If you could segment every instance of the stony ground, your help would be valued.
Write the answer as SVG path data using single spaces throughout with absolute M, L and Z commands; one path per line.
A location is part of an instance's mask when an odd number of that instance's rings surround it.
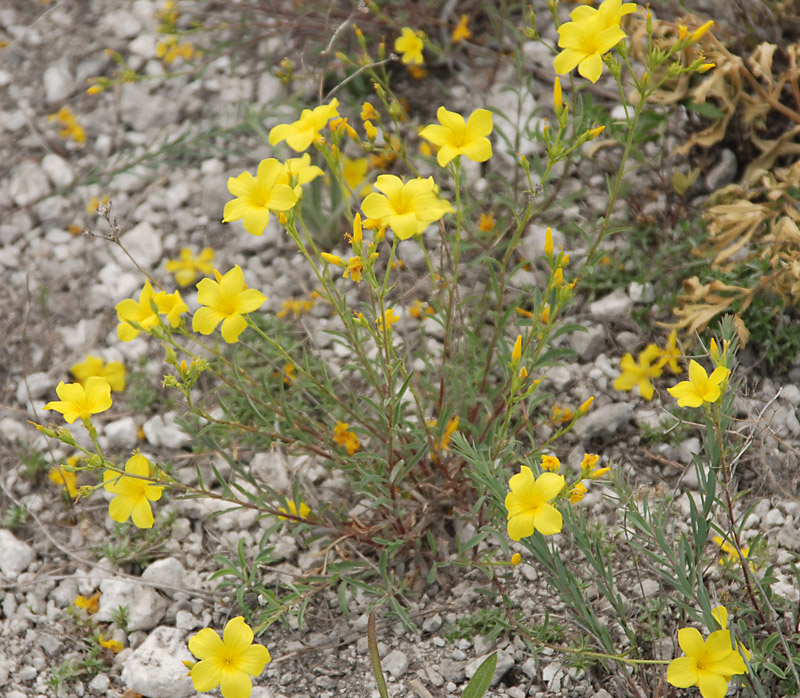
M 86 94 L 87 77 L 110 74 L 115 65 L 104 49 L 116 49 L 142 75 L 161 76 L 165 66 L 156 56 L 156 3 L 144 0 L 5 1 L 0 8 L 0 111 L 0 371 L 0 600 L 0 692 L 7 696 L 142 696 L 179 698 L 195 695 L 180 660 L 191 659 L 185 640 L 203 626 L 221 629 L 236 603 L 210 580 L 214 554 L 233 554 L 242 537 L 249 552 L 268 525 L 246 511 L 210 518 L 217 508 L 199 499 L 173 502 L 174 517 L 164 539 L 132 544 L 130 558 L 116 554 L 125 544 L 113 530 L 102 491 L 70 511 L 42 471 L 71 454 L 44 439 L 27 423 L 53 421 L 42 409 L 72 365 L 91 353 L 127 363 L 129 391 L 99 420 L 100 444 L 110 453 L 125 454 L 137 446 L 157 459 L 188 464 L 190 440 L 174 423 L 178 408 L 159 392 L 163 366 L 156 346 L 145 337 L 123 344 L 116 338 L 114 304 L 139 292 L 142 274 L 104 236 L 109 228 L 86 204 L 108 195 L 126 247 L 141 266 L 171 284 L 163 265 L 185 246 L 214 248 L 219 269 L 241 264 L 250 284 L 264 291 L 274 312 L 283 300 L 309 291 L 310 282 L 278 226 L 257 239 L 220 222 L 227 177 L 254 167 L 265 152 L 252 153 L 254 139 L 244 126 L 247 108 L 263 107 L 265 129 L 276 123 L 286 88 L 264 67 L 264 56 L 281 56 L 282 44 L 274 37 L 253 44 L 251 60 L 238 62 L 223 52 L 201 75 L 147 80 L 95 95 Z M 421 635 L 409 634 L 392 618 L 379 623 L 380 648 L 392 696 L 458 695 L 482 658 L 497 648 L 500 666 L 490 696 L 602 697 L 627 694 L 617 680 L 568 667 L 563 658 L 548 650 L 534 659 L 520 640 L 508 635 L 454 639 L 448 630 L 482 605 L 480 574 L 444 575 L 411 606 Z M 569 459 L 579 461 L 585 448 L 600 449 L 644 489 L 661 491 L 697 486 L 686 467 L 700 442 L 646 445 L 637 436 L 642 425 L 657 427 L 664 414 L 658 395 L 651 403 L 611 389 L 622 353 L 641 350 L 646 339 L 630 317 L 635 308 L 654 303 L 651 288 L 634 285 L 585 305 L 578 318 L 590 331 L 567 338 L 578 358 L 549 373 L 550 387 L 572 406 L 596 395 L 594 412 L 578 427 Z M 756 506 L 744 536 L 766 535 L 779 571 L 775 594 L 798 599 L 791 568 L 800 549 L 800 505 L 796 497 L 800 367 L 783 376 L 751 375 L 739 407 L 743 432 L 752 436 L 752 449 L 738 474 Z M 366 608 L 343 618 L 333 595 L 317 604 L 304 629 L 272 628 L 261 638 L 274 657 L 254 689 L 253 697 L 377 696 L 366 655 Z M 99 609 L 93 618 L 124 646 L 93 679 L 69 681 L 66 668 L 86 657 L 86 632 L 67 611 L 77 596 L 99 593 Z M 477 92 L 468 66 L 454 65 L 448 106 L 465 111 L 487 104 L 515 113 L 515 98 L 502 88 L 514 76 L 507 65 Z M 540 619 L 545 608 L 557 618 L 561 609 L 531 565 L 516 567 L 507 587 L 525 618 Z M 603 205 L 601 174 L 565 183 L 563 192 L 589 190 L 566 218 L 588 217 Z M 88 135 L 84 146 L 61 138 L 49 116 L 67 104 Z M 292 536 L 279 534 L 287 570 L 310 568 L 315 551 L 299 550 Z M 274 482 L 289 481 L 286 460 L 261 455 L 252 462 Z M 551 69 L 550 56 L 533 42 L 524 48 L 529 70 L 546 76 Z M 612 509 L 597 490 L 585 500 L 600 524 L 613 525 Z M 539 94 L 527 95 L 521 108 L 526 114 L 550 99 L 549 78 Z M 632 600 L 662 592 L 656 579 L 626 590 Z M 127 630 L 112 622 L 120 605 L 128 606 Z M 534 229 L 524 244 L 541 250 L 542 230 Z M 224 150 L 213 135 L 221 129 L 232 129 Z M 327 319 L 318 316 L 311 327 L 321 337 Z M 716 169 L 711 187 L 729 175 Z

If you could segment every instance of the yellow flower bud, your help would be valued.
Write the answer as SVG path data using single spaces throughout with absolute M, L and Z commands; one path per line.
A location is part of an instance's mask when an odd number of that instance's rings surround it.
M 691 34 L 690 41 L 693 43 L 697 42 L 711 27 L 714 23 L 714 20 L 709 20 Z
M 520 553 L 516 553 L 512 556 L 511 561 L 512 566 L 516 566 L 520 564 L 522 559 Z
M 545 237 L 544 252 L 546 256 L 551 257 L 553 256 L 553 240 L 551 231 L 551 227 L 547 227 Z
M 322 258 L 325 262 L 341 267 L 347 266 L 346 265 L 345 261 L 340 257 L 336 255 L 328 253 L 323 252 L 321 255 Z
M 556 76 L 554 87 L 554 107 L 556 115 L 559 117 L 563 109 L 564 104 L 562 94 L 562 90 L 559 76 Z
M 522 339 L 521 335 L 518 335 L 513 348 L 512 352 L 512 356 L 511 360 L 513 365 L 517 365 L 520 360 L 521 356 L 522 343 Z
M 583 403 L 581 405 L 578 410 L 578 415 L 580 416 L 587 413 L 591 407 L 592 404 L 595 397 L 591 396 Z

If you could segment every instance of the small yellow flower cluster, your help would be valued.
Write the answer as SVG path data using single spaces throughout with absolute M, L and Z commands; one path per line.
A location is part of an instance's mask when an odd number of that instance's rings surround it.
M 51 114 L 47 117 L 49 122 L 56 121 L 62 126 L 58 136 L 66 140 L 70 139 L 81 145 L 85 143 L 86 139 L 86 134 L 82 126 L 80 126 L 71 110 L 64 105 L 57 113 Z

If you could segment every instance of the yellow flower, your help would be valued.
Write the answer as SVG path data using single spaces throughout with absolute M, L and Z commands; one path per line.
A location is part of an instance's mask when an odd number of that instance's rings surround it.
M 104 474 L 104 490 L 116 495 L 111 501 L 109 507 L 109 515 L 115 522 L 124 523 L 130 518 L 137 528 L 148 529 L 153 526 L 154 520 L 150 502 L 160 500 L 164 488 L 147 480 L 151 475 L 151 464 L 141 453 L 136 453 L 125 463 L 125 476 L 113 470 L 106 470 Z
M 563 525 L 563 516 L 550 502 L 560 494 L 565 486 L 565 477 L 551 472 L 544 472 L 536 479 L 528 466 L 521 466 L 521 471 L 510 478 L 509 484 L 510 490 L 505 499 L 505 503 L 508 513 L 507 529 L 510 538 L 516 541 L 534 534 L 537 530 L 543 535 L 552 535 L 560 532 Z
M 478 231 L 486 233 L 491 232 L 494 230 L 496 223 L 493 212 L 489 211 L 491 212 L 485 213 L 481 213 L 478 226 Z
M 171 327 L 177 327 L 180 322 L 180 315 L 190 310 L 177 290 L 170 294 L 163 291 L 156 294 L 153 299 L 156 304 L 159 313 L 164 315 Z
M 192 43 L 188 41 L 179 43 L 176 38 L 171 38 L 159 42 L 156 47 L 156 54 L 167 66 L 179 58 L 187 61 L 191 60 L 196 54 L 200 54 L 195 49 Z
M 167 271 L 173 274 L 178 285 L 185 287 L 193 283 L 197 276 L 198 272 L 204 275 L 211 273 L 213 268 L 212 262 L 214 255 L 214 251 L 209 247 L 205 247 L 196 258 L 190 248 L 182 248 L 178 259 L 174 259 L 166 261 L 166 267 Z
M 587 488 L 581 482 L 577 482 L 572 488 L 569 495 L 570 502 L 574 504 L 580 502 L 584 497 L 587 491 Z
M 562 24 L 558 29 L 559 37 L 558 46 L 563 49 L 554 61 L 555 72 L 560 75 L 567 74 L 577 66 L 580 75 L 595 83 L 601 75 L 603 64 L 602 55 L 608 52 L 626 36 L 619 26 L 620 16 L 636 9 L 634 3 L 626 3 L 622 6 L 621 0 L 605 0 L 599 9 L 582 6 L 573 11 L 571 16 L 573 21 Z
M 223 276 L 215 268 L 214 273 L 216 280 L 203 279 L 197 284 L 198 292 L 198 303 L 202 306 L 195 312 L 192 322 L 192 329 L 205 335 L 211 334 L 221 322 L 221 334 L 226 343 L 235 343 L 247 324 L 243 315 L 257 310 L 268 298 L 258 290 L 247 288 L 241 268 L 237 264 Z
M 343 274 L 344 278 L 350 277 L 354 282 L 358 283 L 362 282 L 363 264 L 361 256 L 353 256 L 348 259 L 346 268 Z
M 360 118 L 364 121 L 371 120 L 375 121 L 379 121 L 381 117 L 372 104 L 368 102 L 364 102 L 362 105 L 362 109 L 360 114 Z
M 230 193 L 237 198 L 226 203 L 224 208 L 223 223 L 231 222 L 243 219 L 243 225 L 248 232 L 257 236 L 262 235 L 268 224 L 270 211 L 285 211 L 291 209 L 297 202 L 298 196 L 292 188 L 285 183 L 279 183 L 286 175 L 286 167 L 273 158 L 260 161 L 255 179 L 249 172 L 243 172 L 237 177 L 228 179 L 227 186 Z
M 376 319 L 376 325 L 380 331 L 384 328 L 384 324 L 388 333 L 392 325 L 399 321 L 399 317 L 392 307 L 384 312 L 383 316 Z
M 557 472 L 561 466 L 560 461 L 557 457 L 544 454 L 541 458 L 541 465 L 542 469 L 546 471 Z
M 188 648 L 200 660 L 191 669 L 191 676 L 195 690 L 201 692 L 211 691 L 219 685 L 223 698 L 249 698 L 252 691 L 251 676 L 256 676 L 262 673 L 266 664 L 271 660 L 269 652 L 263 645 L 253 644 L 254 636 L 252 630 L 244 621 L 243 617 L 239 616 L 230 620 L 225 627 L 222 640 L 214 630 L 205 628 L 188 640 Z
M 311 511 L 310 507 L 304 502 L 300 501 L 299 514 L 298 512 L 298 508 L 293 500 L 287 500 L 287 508 L 280 507 L 279 510 L 285 514 L 289 514 L 293 516 L 298 516 L 301 518 L 307 518 Z M 284 516 L 277 517 L 282 520 L 289 520 Z
M 158 314 L 152 308 L 150 303 L 154 298 L 153 288 L 147 279 L 137 301 L 126 299 L 117 304 L 115 309 L 120 322 L 117 328 L 117 336 L 122 341 L 130 341 L 137 337 L 141 330 L 148 331 L 159 323 Z M 133 326 L 130 322 L 137 322 L 139 328 Z
M 689 366 L 689 380 L 680 382 L 675 386 L 666 390 L 676 398 L 680 407 L 699 407 L 706 403 L 712 403 L 717 401 L 722 393 L 722 385 L 727 379 L 730 374 L 730 370 L 723 366 L 718 366 L 709 376 L 700 364 L 692 359 Z
M 98 592 L 88 598 L 80 595 L 74 599 L 73 603 L 76 607 L 84 610 L 90 614 L 96 613 L 99 609 L 99 604 L 100 592 Z
M 657 345 L 651 344 L 639 354 L 639 363 L 635 362 L 631 354 L 625 354 L 620 363 L 622 374 L 618 376 L 613 385 L 616 390 L 629 391 L 638 386 L 640 393 L 645 400 L 649 400 L 653 397 L 654 389 L 650 379 L 661 376 L 662 370 L 657 364 L 653 364 L 661 355 L 661 351 Z
M 741 557 L 735 545 L 728 542 L 719 536 L 714 536 L 713 539 L 716 544 L 721 548 L 722 552 L 727 554 L 728 558 L 720 558 L 718 563 L 723 564 L 726 562 L 738 562 L 742 557 L 747 558 L 749 554 L 750 548 L 743 546 L 741 548 Z
M 439 147 L 437 161 L 441 167 L 445 167 L 451 160 L 462 154 L 472 161 L 485 162 L 492 156 L 492 146 L 487 136 L 491 134 L 493 128 L 492 113 L 485 109 L 477 109 L 471 114 L 466 122 L 460 114 L 449 111 L 441 105 L 436 113 L 440 124 L 431 124 L 422 129 L 420 136 Z
M 347 186 L 353 194 L 360 194 L 365 195 L 371 192 L 372 188 L 371 185 L 365 182 L 369 164 L 366 158 L 351 159 L 347 157 L 343 157 L 342 176 Z
M 730 632 L 724 629 L 712 632 L 706 641 L 696 628 L 681 628 L 678 633 L 678 641 L 685 655 L 670 662 L 667 672 L 667 682 L 682 689 L 697 685 L 703 698 L 723 698 L 728 691 L 728 682 L 731 676 L 748 672 L 740 653 L 732 646 Z
M 468 26 L 468 16 L 465 14 L 461 14 L 459 22 L 452 32 L 452 41 L 454 44 L 466 39 L 473 37 Z
M 377 137 L 378 134 L 377 129 L 369 120 L 364 120 L 364 127 L 367 137 L 370 141 L 374 141 Z
M 317 299 L 313 297 L 309 300 L 301 299 L 291 299 L 283 301 L 282 308 L 276 315 L 280 318 L 284 318 L 290 315 L 296 318 L 300 317 L 304 314 L 309 312 L 313 309 Z
M 402 28 L 401 36 L 396 39 L 394 46 L 395 50 L 402 55 L 402 61 L 405 65 L 411 63 L 420 65 L 424 63 L 424 59 L 422 53 L 424 46 L 424 33 L 420 31 L 415 31 L 407 27 Z
M 357 436 L 352 432 L 348 431 L 349 423 L 345 423 L 337 421 L 333 434 L 333 438 L 334 442 L 345 447 L 349 455 L 352 455 L 359 450 L 361 445 Z
M 439 443 L 439 450 L 442 451 L 449 450 L 451 435 L 457 431 L 459 423 L 459 417 L 457 416 L 452 418 L 447 422 L 444 433 Z
M 727 609 L 723 606 L 718 606 L 711 610 L 714 619 L 718 624 L 721 630 L 727 629 L 728 621 L 728 614 Z M 742 643 L 738 641 L 738 648 L 741 655 L 748 661 L 751 659 L 751 654 L 748 648 Z M 730 676 L 725 676 L 726 681 L 730 681 Z M 745 666 L 745 673 L 749 673 L 749 670 Z
M 302 196 L 302 185 L 307 183 L 324 174 L 323 170 L 318 166 L 310 164 L 310 155 L 306 153 L 298 158 L 288 159 L 285 164 L 285 171 L 277 180 L 277 184 L 285 184 L 291 186 L 298 199 Z
M 662 350 L 659 362 L 659 366 L 668 365 L 671 371 L 676 374 L 683 371 L 678 362 L 682 355 L 681 349 L 677 346 L 677 331 L 673 330 L 669 335 L 666 347 Z
M 57 113 L 48 115 L 48 121 L 58 121 L 63 127 L 59 132 L 59 136 L 64 139 L 71 139 L 80 144 L 86 143 L 86 135 L 84 130 L 77 122 L 76 118 L 69 108 L 63 106 Z
M 368 218 L 380 220 L 381 224 L 391 228 L 400 240 L 405 240 L 425 230 L 429 224 L 440 219 L 447 213 L 453 213 L 453 208 L 448 201 L 438 198 L 433 178 L 416 178 L 404 183 L 400 178 L 394 175 L 380 175 L 374 187 L 382 193 L 373 192 L 364 199 L 361 207 Z
M 561 424 L 569 422 L 573 419 L 574 415 L 573 411 L 567 407 L 562 407 L 556 404 L 553 404 L 550 421 L 556 424 Z
M 105 640 L 101 632 L 98 637 L 98 641 L 101 647 L 108 649 L 112 652 L 116 654 L 122 651 L 124 647 L 122 643 L 116 640 L 111 639 Z
M 113 361 L 106 364 L 102 358 L 91 355 L 87 355 L 84 361 L 73 365 L 69 370 L 81 385 L 85 385 L 87 379 L 93 376 L 98 376 L 106 378 L 110 386 L 112 391 L 122 392 L 125 388 L 126 371 L 123 362 Z
M 111 388 L 106 378 L 97 376 L 93 376 L 86 379 L 85 386 L 78 383 L 65 384 L 62 380 L 55 389 L 60 400 L 47 403 L 43 409 L 48 410 L 54 410 L 62 413 L 67 423 L 72 423 L 78 419 L 84 420 L 90 418 L 92 414 L 100 413 L 110 408 L 112 404 L 110 394 Z
M 290 124 L 280 124 L 272 128 L 269 134 L 269 141 L 272 146 L 285 140 L 288 146 L 297 152 L 304 152 L 319 136 L 320 130 L 325 127 L 329 120 L 338 116 L 338 99 L 334 98 L 330 104 L 317 106 L 314 110 L 306 109 L 302 111 L 300 119 Z
M 56 467 L 51 467 L 48 473 L 49 479 L 55 484 L 65 489 L 72 500 L 78 496 L 77 481 L 77 476 L 75 472 L 70 470 L 66 470 L 63 464 Z M 68 459 L 73 461 L 73 458 Z

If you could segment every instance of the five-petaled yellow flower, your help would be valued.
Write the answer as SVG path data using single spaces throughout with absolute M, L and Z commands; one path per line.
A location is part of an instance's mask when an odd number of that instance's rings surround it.
M 279 182 L 285 181 L 287 167 L 272 157 L 260 162 L 255 179 L 249 172 L 243 172 L 237 178 L 228 178 L 227 187 L 236 198 L 226 203 L 222 222 L 226 223 L 243 219 L 243 225 L 248 232 L 256 236 L 262 235 L 268 224 L 271 211 L 285 211 L 290 209 L 297 203 L 298 195 L 288 184 Z
M 628 391 L 637 386 L 640 393 L 645 400 L 650 400 L 654 393 L 654 388 L 650 381 L 653 378 L 659 377 L 662 373 L 662 368 L 653 362 L 657 361 L 661 355 L 661 351 L 657 345 L 650 343 L 639 355 L 639 363 L 635 362 L 630 353 L 625 354 L 620 363 L 622 374 L 618 376 L 613 385 L 616 390 Z
M 718 400 L 722 392 L 722 384 L 729 378 L 730 370 L 723 366 L 718 366 L 709 376 L 700 364 L 692 359 L 689 366 L 689 380 L 681 382 L 671 388 L 667 389 L 670 394 L 676 398 L 680 407 L 699 407 L 706 403 L 712 403 Z
M 621 0 L 605 0 L 598 9 L 587 6 L 581 6 L 573 11 L 571 15 L 572 21 L 563 24 L 558 28 L 559 38 L 558 46 L 563 49 L 556 58 L 554 64 L 555 72 L 561 75 L 568 73 L 576 67 L 582 76 L 594 82 L 598 80 L 602 72 L 603 62 L 601 57 L 619 43 L 626 35 L 619 26 L 622 15 L 635 11 L 635 3 L 622 4 Z
M 146 529 L 153 527 L 154 520 L 150 502 L 160 500 L 164 488 L 146 479 L 151 477 L 151 464 L 141 453 L 136 453 L 126 462 L 125 469 L 126 475 L 107 469 L 104 474 L 104 489 L 116 496 L 111 501 L 109 507 L 109 515 L 116 522 L 125 523 L 130 517 L 134 525 L 139 528 Z
M 466 122 L 460 114 L 448 111 L 443 105 L 436 113 L 440 124 L 431 124 L 422 129 L 419 135 L 438 147 L 437 161 L 441 167 L 445 167 L 450 161 L 462 154 L 469 159 L 478 162 L 486 162 L 492 155 L 492 146 L 487 136 L 491 134 L 493 127 L 492 113 L 485 109 L 477 109 L 471 114 Z
M 177 327 L 180 321 L 180 315 L 189 310 L 177 290 L 171 294 L 161 291 L 155 295 L 148 279 L 139 295 L 138 302 L 131 299 L 125 299 L 115 306 L 120 323 L 117 328 L 118 338 L 123 341 L 130 341 L 137 337 L 141 330 L 148 331 L 159 324 L 158 312 L 164 314 L 171 327 Z M 139 328 L 133 326 L 131 322 L 137 322 Z M 155 303 L 156 311 L 152 307 L 151 303 Z
M 272 128 L 269 134 L 269 141 L 272 146 L 285 140 L 288 146 L 299 153 L 307 150 L 312 143 L 319 138 L 319 132 L 327 124 L 329 120 L 338 116 L 338 99 L 334 98 L 329 104 L 319 106 L 313 109 L 303 109 L 300 119 L 290 124 L 280 124 Z
M 91 376 L 98 376 L 106 378 L 110 386 L 112 391 L 122 392 L 125 388 L 125 384 L 126 372 L 124 364 L 118 361 L 113 361 L 106 363 L 102 358 L 91 355 L 87 355 L 84 361 L 73 365 L 70 369 L 70 372 L 83 386 Z
M 166 269 L 174 275 L 176 281 L 181 287 L 185 287 L 193 283 L 197 276 L 198 272 L 204 275 L 211 273 L 213 268 L 212 262 L 214 255 L 213 249 L 209 247 L 205 247 L 196 258 L 190 248 L 182 248 L 178 259 L 174 259 L 166 261 Z
M 302 185 L 311 182 L 316 178 L 324 174 L 323 170 L 319 167 L 311 164 L 310 154 L 306 153 L 302 157 L 288 159 L 285 164 L 284 174 L 278 179 L 278 183 L 290 185 L 299 200 L 302 195 Z
M 723 698 L 728 691 L 728 682 L 733 675 L 747 673 L 747 668 L 738 650 L 733 647 L 730 632 L 725 629 L 713 631 L 705 641 L 700 632 L 694 628 L 681 628 L 678 633 L 678 641 L 685 655 L 670 662 L 667 672 L 667 680 L 671 685 L 681 688 L 697 685 L 703 698 Z
M 268 298 L 258 290 L 247 288 L 241 268 L 237 264 L 223 276 L 215 268 L 214 273 L 216 281 L 206 278 L 197 283 L 198 293 L 198 301 L 202 306 L 195 312 L 192 322 L 192 329 L 205 335 L 211 334 L 221 322 L 221 334 L 226 343 L 235 343 L 247 324 L 243 315 L 257 310 Z
M 431 223 L 440 219 L 447 213 L 453 212 L 452 205 L 447 201 L 439 198 L 436 194 L 436 186 L 432 178 L 418 178 L 405 182 L 395 175 L 380 175 L 374 187 L 382 193 L 372 192 L 362 202 L 362 208 L 367 218 L 380 220 L 381 225 L 390 226 L 400 240 L 405 240 L 425 230 Z
M 537 530 L 543 535 L 552 535 L 560 532 L 563 524 L 562 514 L 550 502 L 560 494 L 565 486 L 565 477 L 551 472 L 546 472 L 535 478 L 530 468 L 523 465 L 520 471 L 509 479 L 510 490 L 505 499 L 505 505 L 508 512 L 507 526 L 509 537 L 516 541 L 533 534 Z
M 250 676 L 256 676 L 262 673 L 266 664 L 271 660 L 269 652 L 263 645 L 253 644 L 254 636 L 252 630 L 244 621 L 243 617 L 239 616 L 230 620 L 226 625 L 221 639 L 215 631 L 209 628 L 205 628 L 188 640 L 188 648 L 200 661 L 191 668 L 191 676 L 195 690 L 201 692 L 210 691 L 219 685 L 223 698 L 249 698 L 252 691 L 252 684 Z
M 405 64 L 415 64 L 420 65 L 424 63 L 424 59 L 422 53 L 424 46 L 424 33 L 420 31 L 415 31 L 408 27 L 402 27 L 401 36 L 395 40 L 394 49 L 402 55 L 402 62 Z
M 112 404 L 110 394 L 111 388 L 106 377 L 93 376 L 86 380 L 85 386 L 78 383 L 65 384 L 62 380 L 55 389 L 60 400 L 47 403 L 44 408 L 62 413 L 67 423 L 72 423 L 78 419 L 84 420 L 90 418 L 92 414 L 100 413 L 110 408 Z

